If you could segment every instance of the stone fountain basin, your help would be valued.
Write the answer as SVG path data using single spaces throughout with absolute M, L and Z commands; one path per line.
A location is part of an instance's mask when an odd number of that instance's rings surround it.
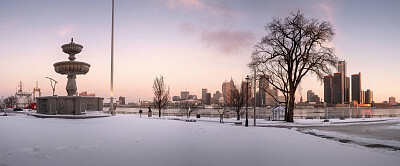
M 60 74 L 69 75 L 73 75 L 86 74 L 89 70 L 90 64 L 84 62 L 74 61 L 61 61 L 63 62 L 58 62 L 53 65 L 56 72 Z

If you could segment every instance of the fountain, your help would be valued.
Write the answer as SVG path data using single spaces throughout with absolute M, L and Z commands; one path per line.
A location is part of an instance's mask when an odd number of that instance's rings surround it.
M 67 96 L 53 96 L 37 97 L 37 113 L 44 114 L 49 114 L 53 115 L 57 114 L 78 115 L 84 114 L 88 111 L 103 111 L 103 102 L 104 98 L 99 97 L 85 96 L 74 96 L 77 91 L 76 79 L 76 75 L 85 75 L 89 70 L 90 64 L 83 62 L 75 61 L 76 57 L 74 56 L 82 51 L 83 46 L 78 44 L 74 43 L 72 38 L 70 43 L 62 45 L 63 52 L 69 55 L 69 61 L 64 61 L 58 62 L 53 65 L 56 72 L 62 75 L 67 75 L 68 81 L 66 86 Z

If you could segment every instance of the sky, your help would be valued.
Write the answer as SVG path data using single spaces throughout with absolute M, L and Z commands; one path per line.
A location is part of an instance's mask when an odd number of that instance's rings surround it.
M 392 0 L 373 1 L 363 0 L 342 1 L 286 0 L 151 0 L 143 1 L 125 0 L 115 0 L 114 75 L 114 97 L 125 96 L 128 102 L 153 99 L 152 86 L 155 77 L 162 75 L 170 89 L 171 96 L 179 95 L 182 90 L 201 97 L 201 88 L 207 88 L 210 93 L 221 90 L 222 82 L 232 79 L 239 84 L 252 71 L 246 66 L 250 61 L 253 47 L 266 33 L 263 27 L 274 18 L 285 18 L 292 12 L 302 11 L 307 18 L 314 18 L 320 21 L 328 21 L 333 24 L 336 34 L 331 44 L 335 47 L 336 56 L 347 62 L 347 76 L 360 72 L 362 76 L 362 89 L 374 91 L 374 102 L 382 102 L 393 96 L 400 98 L 399 58 L 397 49 L 400 45 L 399 38 L 400 16 L 400 1 Z M 82 53 L 76 55 L 76 61 L 82 61 L 91 64 L 90 71 L 85 75 L 77 75 L 78 92 L 86 91 L 108 99 L 110 95 L 111 23 L 111 0 L 71 0 L 67 1 L 41 0 L 0 0 L 0 96 L 6 97 L 14 94 L 19 81 L 23 81 L 24 91 L 32 91 L 37 81 L 44 97 L 53 93 L 47 76 L 59 81 L 56 87 L 56 95 L 66 95 L 67 76 L 58 74 L 54 70 L 53 63 L 67 60 L 68 55 L 62 52 L 61 45 L 68 43 L 74 37 L 74 42 L 83 45 Z M 297 101 L 302 95 L 305 100 L 307 90 L 312 90 L 323 99 L 323 85 L 314 75 L 309 74 L 302 82 L 297 95 Z

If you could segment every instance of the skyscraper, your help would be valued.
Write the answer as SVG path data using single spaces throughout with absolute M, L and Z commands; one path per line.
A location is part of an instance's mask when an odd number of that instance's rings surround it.
M 206 98 L 207 90 L 208 89 L 202 89 L 202 98 L 200 98 L 204 100 Z
M 232 77 L 230 82 L 227 81 L 223 82 L 222 87 L 222 97 L 223 97 L 225 102 L 227 102 L 228 98 L 230 94 L 230 92 L 234 87 L 234 83 L 232 79 Z
M 339 72 L 338 73 L 334 73 L 333 84 L 333 104 L 342 104 L 344 101 L 344 86 L 343 73 Z
M 345 103 L 349 103 L 350 101 L 350 79 L 349 77 L 345 77 L 345 84 L 344 91 L 345 89 L 344 94 L 344 98 L 345 96 L 344 101 Z
M 341 103 L 346 102 L 344 103 L 349 103 L 350 101 L 350 79 L 351 78 L 347 77 L 347 65 L 346 61 L 339 61 L 338 64 L 338 72 L 342 73 L 341 80 L 342 78 L 341 84 L 343 91 L 343 97 Z
M 329 104 L 333 104 L 333 76 L 329 75 L 325 75 L 327 76 L 324 76 L 324 102 L 328 103 Z
M 367 91 L 365 91 L 365 104 L 372 104 L 373 100 L 373 92 L 369 90 L 371 89 L 367 89 Z
M 266 76 L 261 75 L 263 76 L 260 76 L 259 81 L 259 93 L 256 99 L 257 99 L 258 106 L 265 106 L 266 104 L 266 100 L 267 96 L 269 96 L 266 92 L 266 90 L 269 90 L 269 81 L 268 83 Z
M 211 103 L 211 93 L 206 93 L 205 103 L 206 105 L 210 105 Z
M 351 75 L 351 92 L 352 96 L 351 101 L 356 101 L 360 104 L 362 104 L 362 100 L 361 79 L 361 73 L 357 74 L 355 74 Z

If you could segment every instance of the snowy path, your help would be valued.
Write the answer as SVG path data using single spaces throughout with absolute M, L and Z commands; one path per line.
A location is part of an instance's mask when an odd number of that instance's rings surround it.
M 119 115 L 107 118 L 74 120 L 70 119 L 41 119 L 29 116 L 16 116 L 0 117 L 0 166 L 13 166 L 36 165 L 41 166 L 94 165 L 98 166 L 115 165 L 130 165 L 145 166 L 150 165 L 177 166 L 190 166 L 194 165 L 203 166 L 216 165 L 239 166 L 251 165 L 292 166 L 305 165 L 350 165 L 354 166 L 399 165 L 400 158 L 393 155 L 378 153 L 367 148 L 359 148 L 334 141 L 312 136 L 288 129 L 263 127 L 246 127 L 226 124 L 203 122 L 188 122 L 154 119 L 139 118 L 128 115 Z

